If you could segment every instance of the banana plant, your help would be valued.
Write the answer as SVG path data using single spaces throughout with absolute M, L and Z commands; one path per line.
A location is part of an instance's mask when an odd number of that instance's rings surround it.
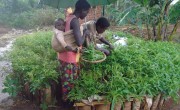
M 162 41 L 170 39 L 172 35 L 168 36 L 167 31 L 167 26 L 169 22 L 169 12 L 168 14 L 170 5 L 171 4 L 173 0 L 133 0 L 137 3 L 142 7 L 142 11 L 144 7 L 145 11 L 144 12 L 145 17 L 146 16 L 145 18 L 147 30 L 148 38 L 150 39 L 154 39 L 155 41 L 158 40 L 164 40 Z M 153 37 L 151 37 L 150 30 L 149 26 L 151 25 L 153 28 Z M 156 30 L 156 26 L 157 28 L 157 33 Z M 161 11 L 158 11 L 159 10 Z M 173 30 L 174 32 L 174 29 Z M 172 33 L 173 35 L 173 32 Z

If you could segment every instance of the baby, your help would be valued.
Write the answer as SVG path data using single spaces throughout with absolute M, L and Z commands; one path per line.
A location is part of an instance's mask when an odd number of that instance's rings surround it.
M 65 25 L 65 21 L 62 19 L 60 18 L 55 21 L 55 25 L 54 34 L 57 39 L 59 42 L 63 47 L 64 49 L 65 47 L 65 50 L 71 51 L 75 51 L 71 48 L 73 47 L 67 46 L 69 45 L 65 42 L 64 37 Z

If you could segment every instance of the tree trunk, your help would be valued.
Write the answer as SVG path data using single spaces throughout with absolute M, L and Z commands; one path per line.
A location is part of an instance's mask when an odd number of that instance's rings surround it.
M 166 0 L 165 3 L 166 3 L 164 8 L 162 8 L 162 10 L 159 23 L 158 26 L 158 34 L 157 39 L 159 40 L 163 40 L 167 39 L 167 25 L 168 23 L 166 19 L 166 22 L 164 16 L 167 17 L 168 17 L 168 15 L 169 7 L 171 3 L 173 0 Z
M 164 12 L 164 16 L 167 17 L 168 17 L 170 4 L 171 4 L 172 0 L 167 0 L 167 2 L 165 6 Z M 168 21 L 165 21 L 165 23 L 163 29 L 163 39 L 165 42 L 168 38 L 167 37 L 167 27 Z
M 163 28 L 163 41 L 167 41 L 167 23 L 165 23 L 165 26 Z
M 180 20 L 175 23 L 177 24 L 175 24 L 173 29 L 168 39 L 168 41 L 172 41 L 172 38 L 176 31 L 177 31 L 178 25 L 179 23 L 180 25 Z M 180 18 L 180 17 L 179 16 L 179 18 Z
M 153 29 L 153 38 L 154 36 L 153 40 L 156 41 L 157 41 L 157 37 L 156 30 L 156 26 L 154 24 Z
M 161 36 L 162 24 L 163 21 L 162 18 L 158 24 L 158 29 L 157 40 L 161 40 L 163 38 Z
M 148 40 L 152 39 L 151 38 L 149 26 L 148 22 L 146 25 L 147 29 L 148 36 Z

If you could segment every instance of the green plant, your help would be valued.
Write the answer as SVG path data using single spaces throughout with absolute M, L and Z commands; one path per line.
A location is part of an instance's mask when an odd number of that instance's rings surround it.
M 162 42 L 144 41 L 140 39 L 132 37 L 133 36 L 128 35 L 128 46 L 117 46 L 107 58 L 104 62 L 98 64 L 92 65 L 84 65 L 82 68 L 83 73 L 82 73 L 84 77 L 80 76 L 80 80 L 75 81 L 75 89 L 71 90 L 70 100 L 74 96 L 78 97 L 78 100 L 89 97 L 90 95 L 97 94 L 106 96 L 106 98 L 114 103 L 120 99 L 122 101 L 128 100 L 132 97 L 136 98 L 141 99 L 145 96 L 149 96 L 153 97 L 161 93 L 166 97 L 172 97 L 177 100 L 178 96 L 177 94 L 180 89 L 178 85 L 180 82 L 177 78 L 180 78 L 180 68 L 179 70 L 180 62 L 180 45 L 169 42 Z M 120 36 L 124 34 L 120 32 L 116 32 Z M 92 86 L 86 85 L 89 81 Z M 101 84 L 99 89 L 97 89 L 98 84 Z M 86 95 L 81 93 L 89 93 Z M 108 33 L 110 36 L 111 32 Z
M 88 65 L 84 62 L 82 65 L 82 70 L 79 76 L 78 80 L 74 81 L 74 87 L 68 96 L 70 100 L 77 100 L 86 99 L 91 96 L 96 94 L 104 96 L 110 101 L 114 103 L 120 100 L 123 101 L 128 100 L 133 97 L 140 99 L 147 95 L 152 97 L 162 93 L 164 97 L 171 97 L 176 100 L 178 97 L 177 93 L 179 92 L 180 88 L 180 80 L 179 82 L 180 74 L 180 45 L 172 42 L 160 42 L 146 41 L 136 38 L 131 35 L 120 32 L 113 32 L 120 36 L 128 36 L 128 46 L 117 46 L 107 58 L 105 61 L 97 64 L 88 64 Z M 58 74 L 55 70 L 57 63 L 56 58 L 56 54 L 51 47 L 50 43 L 52 34 L 52 32 L 45 32 L 43 31 L 21 37 L 18 38 L 14 43 L 12 51 L 10 53 L 10 59 L 11 59 L 14 72 L 12 79 L 6 79 L 6 87 L 4 91 L 11 94 L 16 93 L 23 87 L 25 83 L 29 83 L 31 92 L 36 92 L 36 91 L 50 86 L 50 80 L 57 81 Z M 109 36 L 112 35 L 112 32 L 107 32 Z
M 4 82 L 4 85 L 5 87 L 2 92 L 4 93 L 8 93 L 12 96 L 14 97 L 17 96 L 19 91 L 22 90 L 22 86 L 20 81 L 19 80 L 19 76 L 17 76 L 14 74 L 8 74 L 10 75 L 6 76 L 6 78 Z
M 77 100 L 75 101 L 80 101 L 82 99 L 86 99 L 86 98 L 96 94 L 102 94 L 103 92 L 104 84 L 103 84 L 99 82 L 98 83 L 99 77 L 94 73 L 92 72 L 94 71 L 86 71 L 82 70 L 81 73 L 80 78 L 77 79 L 79 80 L 73 81 L 73 82 L 75 86 L 74 87 L 70 92 L 68 96 L 72 101 Z
M 170 13 L 169 11 L 170 15 L 170 23 L 172 23 L 174 24 L 178 21 L 176 20 L 180 20 L 179 16 L 180 18 L 180 12 L 175 10 L 180 9 L 180 1 L 177 2 L 177 3 L 170 7 Z
M 180 19 L 178 15 L 179 15 L 179 11 L 175 11 L 177 10 L 179 6 L 179 1 L 178 3 L 174 5 L 169 5 L 171 4 L 173 0 L 134 0 L 129 3 L 128 7 L 127 8 L 126 5 L 127 4 L 123 1 L 119 0 L 119 2 L 121 2 L 123 6 L 121 7 L 126 7 L 126 8 L 123 9 L 118 7 L 119 8 L 115 8 L 113 7 L 117 5 L 116 4 L 108 6 L 107 11 L 109 17 L 110 15 L 110 19 L 113 19 L 113 22 L 115 22 L 115 25 L 119 25 L 132 24 L 138 26 L 138 27 L 141 32 L 141 36 L 144 30 L 142 29 L 145 27 L 147 31 L 147 39 L 157 41 L 157 40 L 166 41 L 172 41 L 172 38 L 176 31 L 179 23 L 178 20 Z M 168 27 L 169 21 L 174 21 L 174 28 L 172 29 L 170 35 L 168 32 Z M 169 10 L 171 8 L 170 12 L 169 14 Z
M 51 47 L 51 43 L 50 45 L 52 33 L 50 32 L 38 32 L 30 35 L 26 35 L 19 38 L 14 42 L 14 45 L 12 51 L 11 51 L 9 56 L 12 62 L 13 69 L 16 75 L 21 77 L 17 80 L 20 82 L 28 82 L 30 85 L 30 91 L 33 93 L 37 92 L 36 91 L 46 87 L 50 85 L 51 80 L 57 81 L 58 75 L 56 71 L 55 72 L 57 64 L 56 55 L 52 48 Z M 24 83 L 19 83 L 22 84 L 26 84 Z
M 83 49 L 82 58 L 85 60 L 91 61 L 95 61 L 100 60 L 104 58 L 104 56 L 102 52 L 98 50 L 96 50 L 93 44 L 90 44 L 88 47 Z
M 40 103 L 40 107 L 43 109 L 41 110 L 48 110 L 48 105 L 46 103 L 42 103 L 41 105 Z

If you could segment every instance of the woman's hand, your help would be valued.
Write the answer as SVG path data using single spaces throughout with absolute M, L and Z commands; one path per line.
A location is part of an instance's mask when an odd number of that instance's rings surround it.
M 110 49 L 114 49 L 114 46 L 110 44 L 109 47 Z
M 107 54 L 105 55 L 108 56 L 110 55 L 110 51 L 106 49 L 100 50 L 105 53 L 103 54 Z
M 100 48 L 96 47 L 97 50 L 99 50 L 105 54 L 107 55 L 105 56 L 109 56 L 110 55 L 110 51 L 106 49 L 102 48 Z

